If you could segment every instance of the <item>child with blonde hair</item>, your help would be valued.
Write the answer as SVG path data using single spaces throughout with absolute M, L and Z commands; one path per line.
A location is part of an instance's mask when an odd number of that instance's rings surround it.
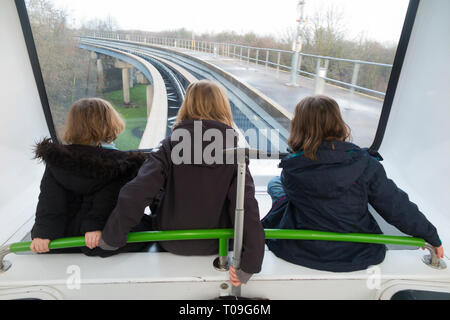
M 101 250 L 97 248 L 101 235 L 102 230 L 115 205 L 121 187 L 135 176 L 145 159 L 145 155 L 138 153 L 123 152 L 116 149 L 113 143 L 125 127 L 123 120 L 110 103 L 102 99 L 94 98 L 77 101 L 72 107 L 69 112 L 62 137 L 65 145 L 46 139 L 36 145 L 35 156 L 47 165 L 42 180 L 35 221 L 31 234 L 32 238 L 31 251 L 38 253 L 49 252 L 49 242 L 54 239 L 75 236 L 84 236 L 87 248 L 80 249 L 87 255 L 102 255 Z
M 125 245 L 132 226 L 140 220 L 146 207 L 155 203 L 156 198 L 161 199 L 159 207 L 153 215 L 156 222 L 155 229 L 160 231 L 229 228 L 233 227 L 235 214 L 237 181 L 237 163 L 227 164 L 222 159 L 223 148 L 217 151 L 213 158 L 220 161 L 211 161 L 204 156 L 208 153 L 210 141 L 218 142 L 227 140 L 227 135 L 232 135 L 230 148 L 237 147 L 236 133 L 233 128 L 233 118 L 229 102 L 224 89 L 214 82 L 203 80 L 190 85 L 187 90 L 185 100 L 180 110 L 172 135 L 161 142 L 160 146 L 150 154 L 149 160 L 143 165 L 136 179 L 126 185 L 121 191 L 117 205 L 102 234 L 101 249 L 116 249 Z M 230 279 L 233 285 L 237 286 L 248 281 L 251 275 L 260 271 L 264 253 L 264 233 L 259 217 L 259 210 L 255 195 L 255 187 L 249 170 L 247 169 L 245 191 L 245 213 L 243 247 L 241 267 L 238 271 L 231 268 Z M 193 241 L 182 241 L 162 242 L 161 245 L 164 250 L 181 255 L 213 255 L 218 253 L 218 240 L 195 240 Z

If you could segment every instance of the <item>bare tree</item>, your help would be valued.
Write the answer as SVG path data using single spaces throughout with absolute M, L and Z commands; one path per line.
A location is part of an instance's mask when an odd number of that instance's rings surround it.
M 91 85 L 80 79 L 87 79 L 88 68 L 90 61 L 88 53 L 78 49 L 74 31 L 69 28 L 67 23 L 68 19 L 67 13 L 63 10 L 55 8 L 51 2 L 47 0 L 27 0 L 26 3 L 41 68 L 52 113 L 58 133 L 62 129 L 68 110 L 74 101 L 84 96 L 86 87 Z

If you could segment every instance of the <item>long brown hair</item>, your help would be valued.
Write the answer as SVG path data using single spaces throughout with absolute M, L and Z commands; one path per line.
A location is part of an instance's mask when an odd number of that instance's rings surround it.
M 124 122 L 119 114 L 110 103 L 105 100 L 98 98 L 91 98 L 77 101 L 71 108 L 67 117 L 64 132 L 62 138 L 67 144 L 93 145 L 97 145 L 101 142 L 110 143 L 117 139 L 118 135 L 126 128 Z
M 344 141 L 349 140 L 351 131 L 349 127 L 342 118 L 339 106 L 335 100 L 329 97 L 321 95 L 305 97 L 296 107 L 294 117 L 291 122 L 291 133 L 288 142 L 289 146 L 293 152 L 304 151 L 306 157 L 311 160 L 317 160 L 316 154 L 318 149 L 322 142 L 339 140 Z
M 184 120 L 214 120 L 225 124 L 233 128 L 233 118 L 229 101 L 225 89 L 221 86 L 209 80 L 202 80 L 193 83 L 187 88 L 185 99 L 179 111 L 176 121 L 175 126 Z

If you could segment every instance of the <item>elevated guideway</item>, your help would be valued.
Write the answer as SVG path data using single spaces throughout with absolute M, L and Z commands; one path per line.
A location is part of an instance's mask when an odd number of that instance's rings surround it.
M 167 90 L 168 110 L 168 117 L 164 113 L 159 120 L 158 116 L 165 106 L 164 104 L 157 104 L 162 98 L 157 97 L 155 101 L 152 101 L 153 96 L 147 96 L 149 108 L 149 119 L 140 149 L 151 149 L 150 145 L 155 145 L 164 138 L 161 134 L 162 130 L 160 127 L 166 121 L 168 124 L 167 131 L 167 135 L 169 135 L 177 114 L 182 102 L 180 99 L 184 99 L 185 90 L 187 86 L 199 79 L 184 68 L 179 65 L 159 56 L 153 55 L 143 50 L 134 48 L 131 50 L 125 46 L 111 46 L 110 44 L 100 45 L 87 41 L 82 41 L 79 46 L 82 49 L 103 53 L 114 56 L 120 55 L 120 52 L 124 53 L 126 56 L 139 57 L 145 60 L 154 66 L 159 71 L 163 78 Z M 248 147 L 249 145 L 246 140 L 242 131 L 235 122 L 234 127 L 239 135 L 239 146 L 244 147 Z M 158 105 L 158 112 L 150 113 L 152 105 Z M 158 133 L 154 137 L 150 139 L 152 128 Z M 144 70 L 143 73 L 150 79 L 152 78 L 148 71 Z M 141 71 L 142 66 L 137 65 Z M 97 48 L 103 48 L 101 51 Z
M 241 133 L 245 133 L 248 129 L 256 129 L 255 132 L 259 132 L 263 138 L 250 146 L 253 148 L 285 153 L 287 149 L 287 140 L 289 135 L 288 128 L 290 120 L 289 115 L 283 108 L 252 88 L 221 69 L 190 56 L 181 54 L 177 51 L 150 45 L 142 45 L 138 43 L 123 41 L 112 41 L 104 39 L 81 38 L 81 44 L 90 43 L 109 47 L 139 55 L 143 57 L 148 56 L 168 61 L 183 68 L 193 75 L 197 79 L 207 79 L 214 80 L 222 84 L 227 91 L 232 108 L 234 119 L 237 127 Z M 277 130 L 280 134 L 279 139 L 272 136 L 270 130 Z
M 353 141 L 357 144 L 366 147 L 372 145 L 383 105 L 385 93 L 357 85 L 361 66 L 372 68 L 382 68 L 389 72 L 393 65 L 372 62 L 302 54 L 303 58 L 315 59 L 317 63 L 315 74 L 298 69 L 299 78 L 298 86 L 288 86 L 291 67 L 280 64 L 280 57 L 291 54 L 293 52 L 266 48 L 256 48 L 230 44 L 214 43 L 167 38 L 145 38 L 137 36 L 120 34 L 96 34 L 91 39 L 131 45 L 141 47 L 151 47 L 155 49 L 168 50 L 191 58 L 217 68 L 253 90 L 257 94 L 251 98 L 260 103 L 269 100 L 271 105 L 281 110 L 284 116 L 290 119 L 298 102 L 304 97 L 314 94 L 326 94 L 335 98 L 340 105 L 344 120 L 351 126 Z M 327 77 L 327 70 L 330 62 L 347 64 L 353 66 L 353 74 L 351 83 Z M 278 61 L 271 61 L 270 57 L 278 56 Z M 258 97 L 263 97 L 261 102 Z
M 80 44 L 80 48 L 107 55 L 114 57 L 138 68 L 146 77 L 152 86 L 152 91 L 150 95 L 147 89 L 147 110 L 148 118 L 146 127 L 140 143 L 140 149 L 149 149 L 157 147 L 160 141 L 165 138 L 167 129 L 166 125 L 168 116 L 168 101 L 166 87 L 162 76 L 160 73 L 152 64 L 138 56 L 108 47 L 94 44 Z M 123 82 L 128 83 L 128 79 Z

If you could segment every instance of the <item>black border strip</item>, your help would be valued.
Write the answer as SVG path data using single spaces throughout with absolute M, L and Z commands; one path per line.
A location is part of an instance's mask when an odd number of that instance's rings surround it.
M 44 113 L 48 128 L 52 139 L 56 142 L 58 141 L 53 119 L 51 112 L 47 94 L 38 57 L 33 36 L 28 14 L 24 0 L 15 0 L 15 3 L 17 10 L 29 56 L 32 68 L 36 83 Z
M 380 119 L 375 138 L 370 150 L 378 151 L 381 146 L 385 133 L 396 92 L 404 61 L 409 43 L 417 12 L 421 0 L 410 0 L 410 1 L 402 31 L 393 65 L 393 67 L 386 94 Z

